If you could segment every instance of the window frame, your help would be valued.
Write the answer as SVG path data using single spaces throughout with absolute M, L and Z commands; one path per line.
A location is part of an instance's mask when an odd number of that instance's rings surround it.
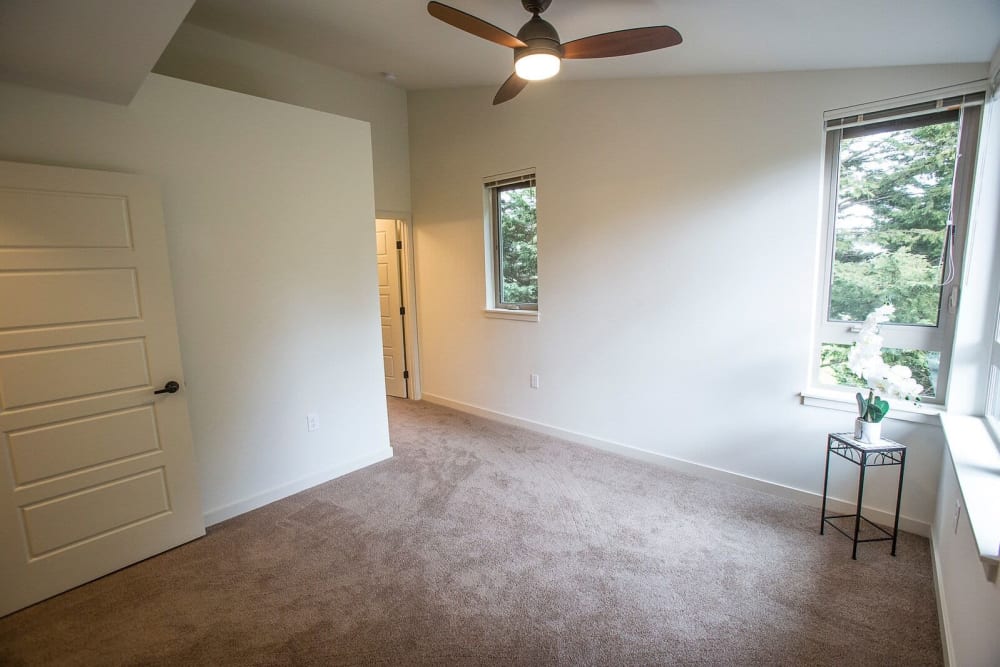
M 484 179 L 484 213 L 486 257 L 486 313 L 509 315 L 514 319 L 537 319 L 538 303 L 510 303 L 503 301 L 500 239 L 500 194 L 505 191 L 532 187 L 536 188 L 536 204 L 535 209 L 537 226 L 537 181 L 536 170 L 532 168 L 488 177 Z M 537 227 L 536 229 L 536 253 L 537 251 Z
M 890 101 L 881 106 L 866 105 L 864 113 L 827 115 L 825 130 L 822 221 L 823 229 L 821 252 L 822 270 L 818 292 L 819 300 L 814 325 L 810 387 L 852 395 L 858 389 L 850 386 L 825 384 L 820 381 L 822 344 L 854 344 L 861 322 L 830 320 L 831 295 L 836 245 L 837 205 L 839 192 L 840 148 L 845 129 L 867 125 L 890 127 L 894 122 L 906 127 L 920 126 L 919 117 L 939 115 L 943 112 L 956 109 L 959 113 L 957 158 L 953 177 L 951 214 L 955 227 L 953 242 L 955 278 L 941 290 L 936 326 L 887 323 L 880 326 L 885 348 L 917 349 L 940 351 L 940 361 L 934 397 L 921 397 L 922 403 L 943 407 L 947 401 L 948 383 L 957 316 L 960 306 L 962 273 L 968 235 L 970 210 L 982 121 L 982 93 L 954 98 L 930 98 L 908 105 Z

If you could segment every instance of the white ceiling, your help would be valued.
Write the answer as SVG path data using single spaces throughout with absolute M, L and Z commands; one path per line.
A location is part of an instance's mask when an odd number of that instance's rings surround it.
M 677 28 L 685 38 L 682 45 L 653 53 L 602 60 L 565 62 L 560 78 L 577 79 L 777 71 L 989 61 L 1000 40 L 1000 0 L 554 0 L 544 17 L 556 27 L 563 41 L 624 28 L 663 24 Z M 198 0 L 187 20 L 203 27 L 270 46 L 365 76 L 377 77 L 381 72 L 394 72 L 399 86 L 411 89 L 500 84 L 512 71 L 512 50 L 472 36 L 432 18 L 426 11 L 426 0 Z M 446 0 L 451 5 L 515 33 L 529 17 L 518 0 Z
M 194 2 L 187 20 L 207 28 L 270 46 L 367 77 L 394 72 L 397 85 L 410 89 L 500 84 L 512 71 L 512 51 L 467 34 L 428 16 L 425 0 L 27 0 L 25 0 L 0 0 L 0 79 L 121 104 L 129 103 Z M 796 70 L 989 61 L 1000 40 L 1000 0 L 555 0 L 545 15 L 566 41 L 597 33 L 647 25 L 670 24 L 681 32 L 685 43 L 666 50 L 621 58 L 565 62 L 560 78 L 585 79 Z M 447 0 L 450 4 L 514 33 L 529 18 L 518 0 Z
M 0 80 L 128 105 L 184 19 L 194 0 L 0 0 Z

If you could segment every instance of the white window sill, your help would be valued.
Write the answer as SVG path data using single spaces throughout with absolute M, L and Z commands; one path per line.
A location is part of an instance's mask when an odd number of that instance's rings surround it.
M 487 308 L 483 310 L 484 316 L 490 318 L 537 322 L 539 318 L 538 310 L 521 310 L 507 309 Z
M 829 389 L 821 389 L 814 388 L 801 392 L 802 405 L 825 408 L 848 412 L 857 413 L 858 409 L 854 393 Z M 929 424 L 939 424 L 939 415 L 944 412 L 943 406 L 929 405 L 915 405 L 904 402 L 890 401 L 890 410 L 886 418 L 901 421 Z
M 1000 507 L 995 500 L 1000 489 L 1000 452 L 983 418 L 969 416 L 942 414 L 941 421 L 950 454 L 953 462 L 964 507 L 987 577 L 991 581 L 996 581 L 1000 556 Z

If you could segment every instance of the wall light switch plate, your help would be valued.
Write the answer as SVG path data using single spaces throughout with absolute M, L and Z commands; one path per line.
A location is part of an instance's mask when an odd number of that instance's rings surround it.
M 540 379 L 538 374 L 530 374 L 530 387 L 534 389 L 538 389 L 540 385 Z
M 319 424 L 318 415 L 315 413 L 308 413 L 306 416 L 307 430 L 311 432 L 319 429 Z

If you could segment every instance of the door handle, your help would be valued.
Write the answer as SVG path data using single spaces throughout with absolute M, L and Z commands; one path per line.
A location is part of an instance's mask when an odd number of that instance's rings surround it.
M 177 392 L 181 388 L 178 382 L 171 380 L 166 383 L 162 389 L 154 391 L 154 394 L 159 394 L 168 393 L 172 394 Z

